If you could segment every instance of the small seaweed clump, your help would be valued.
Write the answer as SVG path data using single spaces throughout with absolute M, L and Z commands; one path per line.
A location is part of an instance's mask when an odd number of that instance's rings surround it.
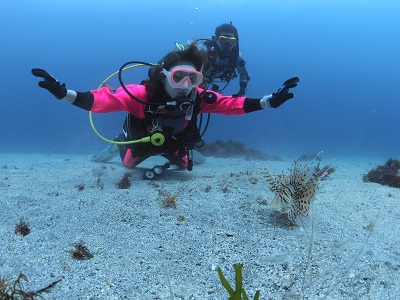
M 390 159 L 382 166 L 381 164 L 374 169 L 370 170 L 367 174 L 363 176 L 363 182 L 374 182 L 386 186 L 400 188 L 400 178 L 399 174 L 400 166 L 400 161 L 395 159 Z
M 56 284 L 63 279 L 59 277 L 47 286 L 36 291 L 27 292 L 23 290 L 21 280 L 28 282 L 27 278 L 24 274 L 20 273 L 16 280 L 13 281 L 7 278 L 0 275 L 0 300 L 26 300 L 45 299 L 39 295 L 40 293 L 47 292 Z
M 178 196 L 178 194 L 175 194 L 165 193 L 161 191 L 159 191 L 159 196 L 161 197 L 162 201 L 161 207 L 164 208 L 170 207 L 176 209 L 177 207 L 176 203 L 176 199 Z
M 17 234 L 24 236 L 28 235 L 30 232 L 29 224 L 25 221 L 22 219 L 19 220 L 21 221 L 17 224 L 16 224 L 14 232 Z
M 73 246 L 76 248 L 73 250 L 69 250 L 69 251 L 74 259 L 81 260 L 88 260 L 94 257 L 94 255 L 90 252 L 86 246 L 85 246 L 83 241 L 79 241 L 81 242 L 75 243 Z
M 281 209 L 283 212 L 288 214 L 289 221 L 295 224 L 299 216 L 308 216 L 311 204 L 315 198 L 315 194 L 318 189 L 318 183 L 332 173 L 334 169 L 329 167 L 319 168 L 319 162 L 316 167 L 313 167 L 315 160 L 313 160 L 310 164 L 306 165 L 294 160 L 288 175 L 283 174 L 274 176 L 269 173 L 266 167 L 262 170 L 262 174 L 266 179 L 270 186 L 271 191 L 275 192 L 275 196 L 272 204 Z
M 21 273 L 20 273 L 17 279 L 13 281 L 10 280 L 4 277 L 0 276 L 0 299 L 10 300 L 19 299 L 27 299 L 32 300 L 40 298 L 44 299 L 36 292 L 25 292 L 22 287 L 21 280 L 28 281 L 26 277 Z
M 125 173 L 123 177 L 120 181 L 116 183 L 118 189 L 129 189 L 131 185 L 131 179 L 130 181 L 131 174 L 129 173 Z

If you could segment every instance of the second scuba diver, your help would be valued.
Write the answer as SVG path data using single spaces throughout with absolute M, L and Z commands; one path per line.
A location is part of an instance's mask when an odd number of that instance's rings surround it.
M 120 111 L 127 111 L 130 119 L 129 128 L 124 128 L 124 133 L 116 141 L 138 141 L 134 143 L 118 145 L 119 152 L 124 166 L 131 168 L 135 167 L 149 157 L 156 155 L 161 155 L 179 168 L 192 170 L 193 162 L 193 147 L 202 140 L 195 122 L 199 113 L 214 113 L 228 115 L 240 115 L 260 110 L 266 108 L 276 108 L 294 96 L 288 89 L 296 87 L 299 79 L 295 77 L 287 80 L 277 92 L 258 98 L 224 96 L 216 92 L 199 88 L 203 78 L 202 70 L 205 59 L 202 53 L 194 43 L 185 49 L 171 52 L 165 56 L 161 64 L 153 66 L 149 69 L 149 78 L 141 84 L 132 84 L 120 87 L 115 91 L 111 91 L 108 87 L 82 92 L 68 89 L 43 69 L 32 69 L 32 74 L 43 79 L 37 84 L 42 88 L 46 89 L 58 99 L 64 100 L 82 109 L 98 113 L 104 113 Z
M 223 24 L 215 28 L 215 35 L 207 39 L 200 39 L 198 43 L 201 50 L 204 51 L 208 58 L 203 71 L 204 78 L 201 86 L 221 93 L 225 89 L 232 79 L 239 75 L 239 80 L 240 90 L 233 96 L 244 96 L 246 92 L 247 87 L 250 77 L 246 68 L 246 63 L 239 49 L 239 41 L 238 30 L 232 23 Z M 225 84 L 221 87 L 215 83 L 218 79 L 220 83 L 224 83 Z

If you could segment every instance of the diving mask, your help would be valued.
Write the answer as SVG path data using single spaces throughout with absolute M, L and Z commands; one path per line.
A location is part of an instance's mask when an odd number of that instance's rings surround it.
M 203 74 L 195 69 L 194 67 L 187 65 L 181 65 L 173 67 L 170 71 L 163 69 L 163 72 L 170 86 L 174 88 L 181 88 L 181 87 L 185 88 L 189 86 L 191 88 L 195 88 L 199 86 L 203 79 Z
M 231 48 L 237 44 L 237 39 L 235 37 L 231 36 L 227 36 L 221 35 L 218 39 L 219 46 L 222 48 L 222 47 L 229 46 Z

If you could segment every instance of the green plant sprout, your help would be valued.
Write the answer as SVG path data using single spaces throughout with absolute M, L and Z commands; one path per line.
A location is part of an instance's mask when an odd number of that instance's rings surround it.
M 235 290 L 232 288 L 224 276 L 221 269 L 218 266 L 218 272 L 220 280 L 222 284 L 225 288 L 229 294 L 231 296 L 227 299 L 230 300 L 247 300 L 249 299 L 242 285 L 242 269 L 243 265 L 241 264 L 234 264 L 235 274 Z M 257 290 L 254 297 L 254 300 L 258 300 L 260 296 L 260 292 L 261 291 Z

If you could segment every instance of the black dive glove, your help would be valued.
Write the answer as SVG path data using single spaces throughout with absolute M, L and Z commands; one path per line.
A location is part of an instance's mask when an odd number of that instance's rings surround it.
M 289 89 L 292 88 L 296 87 L 298 82 L 299 82 L 299 78 L 297 77 L 293 77 L 293 78 L 286 80 L 283 84 L 281 88 L 279 88 L 277 92 L 272 94 L 273 95 L 265 96 L 263 99 L 266 97 L 269 97 L 269 99 L 265 99 L 268 101 L 267 107 L 269 106 L 273 108 L 277 108 L 278 107 L 288 100 L 294 97 L 293 93 L 289 93 Z
M 62 84 L 44 70 L 42 69 L 35 68 L 31 70 L 31 71 L 34 76 L 43 78 L 44 80 L 38 83 L 39 87 L 46 89 L 51 93 L 58 99 L 62 99 L 66 96 L 67 92 L 66 88 L 65 83 Z

